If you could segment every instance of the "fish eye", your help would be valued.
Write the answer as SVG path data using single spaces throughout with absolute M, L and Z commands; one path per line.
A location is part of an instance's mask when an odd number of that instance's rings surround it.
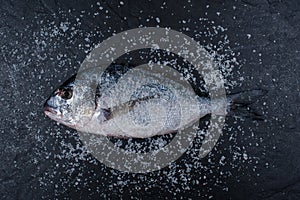
M 61 95 L 60 93 L 61 98 L 66 99 L 66 100 L 72 98 L 72 90 L 68 89 L 64 89 L 61 91 Z

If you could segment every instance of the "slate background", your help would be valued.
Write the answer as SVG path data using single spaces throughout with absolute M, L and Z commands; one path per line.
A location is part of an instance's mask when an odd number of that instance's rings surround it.
M 300 34 L 300 4 L 298 0 L 281 1 L 277 0 L 229 1 L 166 1 L 167 8 L 161 9 L 163 1 L 124 1 L 124 7 L 118 1 L 99 1 L 104 10 L 108 10 L 109 14 L 101 13 L 95 18 L 87 14 L 96 10 L 89 5 L 97 5 L 95 1 L 73 1 L 41 0 L 37 1 L 25 0 L 0 0 L 0 105 L 1 109 L 0 134 L 0 199 L 70 199 L 121 198 L 149 198 L 154 197 L 162 199 L 169 197 L 183 198 L 185 197 L 207 199 L 210 195 L 212 199 L 300 199 L 300 121 L 299 114 L 300 86 L 299 82 L 300 72 Z M 239 123 L 243 127 L 250 127 L 256 137 L 237 135 L 235 142 L 249 144 L 251 140 L 260 142 L 259 147 L 250 147 L 250 153 L 260 159 L 254 170 L 251 163 L 235 163 L 233 169 L 230 160 L 226 166 L 232 175 L 220 178 L 220 182 L 215 181 L 218 174 L 205 174 L 191 175 L 189 180 L 184 183 L 190 189 L 185 189 L 180 182 L 176 185 L 161 174 L 139 175 L 121 174 L 98 163 L 92 162 L 93 158 L 80 159 L 76 152 L 69 158 L 59 158 L 65 147 L 62 143 L 66 141 L 76 145 L 76 135 L 69 129 L 59 126 L 45 117 L 42 111 L 42 104 L 55 86 L 77 71 L 86 54 L 89 47 L 81 47 L 88 32 L 99 30 L 98 35 L 90 37 L 92 45 L 110 36 L 113 30 L 118 32 L 140 26 L 157 26 L 156 17 L 160 17 L 160 27 L 168 26 L 176 30 L 182 30 L 183 25 L 178 22 L 183 19 L 187 20 L 186 27 L 195 31 L 202 28 L 191 22 L 205 16 L 226 28 L 232 50 L 240 52 L 239 59 L 244 61 L 243 67 L 233 72 L 232 80 L 243 76 L 244 80 L 237 90 L 244 88 L 262 88 L 269 91 L 263 100 L 256 105 L 258 110 L 263 111 L 267 120 L 263 122 L 252 122 L 248 120 Z M 76 18 L 84 13 L 80 11 L 85 11 L 79 29 L 81 34 L 73 35 L 68 31 L 50 39 L 41 32 L 53 22 L 59 26 L 61 22 L 68 21 L 76 22 Z M 231 153 L 225 149 L 231 145 L 224 141 L 216 147 L 226 155 Z M 194 181 L 205 175 L 210 179 L 206 185 Z M 131 180 L 126 185 L 118 184 L 121 179 Z M 58 58 L 58 54 L 65 54 L 63 62 Z M 67 173 L 73 166 L 75 170 L 71 175 Z M 185 31 L 188 35 L 193 36 L 193 32 Z M 179 161 L 176 165 L 184 165 L 183 161 Z M 189 173 L 198 174 L 197 169 Z M 225 133 L 223 141 L 228 139 Z M 229 120 L 230 125 L 237 126 Z M 179 172 L 173 176 L 181 176 Z M 148 21 L 149 16 L 155 16 Z M 220 156 L 217 150 L 215 156 Z M 46 45 L 42 42 L 44 37 Z

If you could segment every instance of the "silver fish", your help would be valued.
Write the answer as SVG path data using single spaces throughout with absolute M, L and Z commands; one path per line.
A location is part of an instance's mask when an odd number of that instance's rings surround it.
M 122 75 L 118 74 L 107 74 L 101 81 L 96 79 L 97 90 L 93 92 L 90 85 L 85 82 L 86 78 L 80 79 L 74 75 L 55 90 L 47 100 L 44 106 L 44 111 L 47 116 L 60 123 L 79 131 L 109 136 L 132 138 L 144 138 L 171 133 L 179 130 L 192 124 L 208 114 L 226 115 L 232 107 L 243 107 L 252 103 L 262 94 L 263 90 L 253 90 L 250 92 L 244 92 L 232 95 L 226 99 L 222 98 L 218 99 L 213 102 L 207 97 L 200 97 L 196 95 L 192 88 L 184 84 L 185 80 L 181 80 L 180 77 L 166 77 L 162 74 L 142 69 L 129 70 L 129 71 Z

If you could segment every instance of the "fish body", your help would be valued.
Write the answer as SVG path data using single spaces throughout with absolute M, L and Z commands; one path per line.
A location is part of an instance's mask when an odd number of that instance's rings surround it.
M 85 132 L 107 136 L 137 138 L 145 138 L 175 132 L 186 127 L 191 125 L 204 116 L 211 113 L 222 115 L 226 115 L 228 109 L 223 107 L 229 105 L 232 100 L 222 98 L 212 101 L 207 97 L 200 97 L 196 95 L 192 88 L 185 83 L 187 82 L 179 77 L 165 76 L 164 73 L 150 71 L 143 68 L 139 69 L 130 70 L 121 76 L 108 74 L 100 79 L 96 79 L 97 90 L 92 92 L 90 85 L 83 82 L 91 76 L 88 74 L 81 77 L 73 76 L 56 89 L 47 100 L 44 107 L 45 114 L 52 119 L 67 126 L 82 132 Z

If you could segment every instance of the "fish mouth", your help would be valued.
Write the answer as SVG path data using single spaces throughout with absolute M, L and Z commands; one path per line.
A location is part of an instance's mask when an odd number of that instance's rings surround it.
M 44 107 L 44 111 L 45 115 L 54 120 L 57 121 L 62 117 L 62 113 L 59 113 L 56 108 L 54 108 L 50 106 L 46 103 L 45 103 Z
M 64 121 L 63 118 L 63 114 L 57 111 L 56 108 L 54 108 L 46 104 L 44 106 L 44 112 L 46 116 L 53 120 L 65 125 L 74 129 L 76 129 L 76 125 L 70 121 Z
M 45 105 L 44 108 L 44 113 L 47 115 L 51 113 L 52 114 L 57 114 L 57 111 L 53 108 L 47 105 Z

